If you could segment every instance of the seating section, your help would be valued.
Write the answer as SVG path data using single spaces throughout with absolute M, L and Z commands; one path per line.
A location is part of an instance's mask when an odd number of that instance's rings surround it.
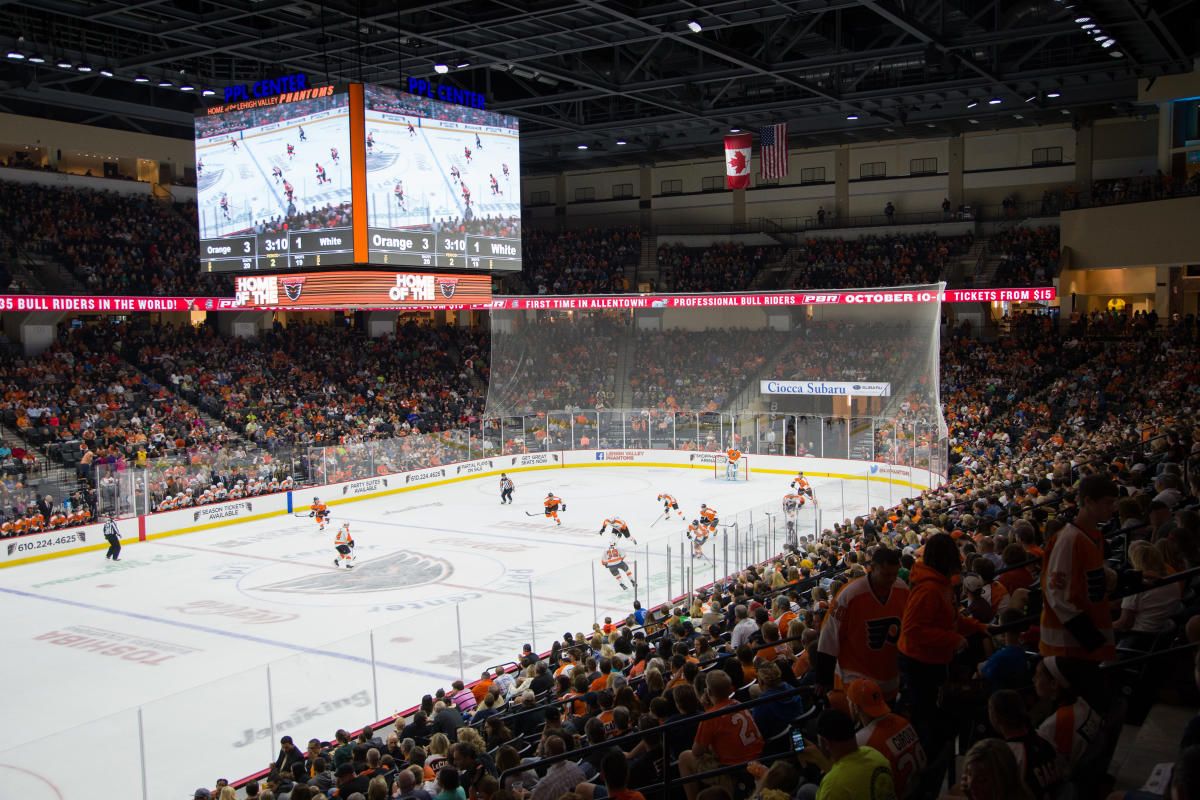
M 705 248 L 688 247 L 678 244 L 660 243 L 657 254 L 660 283 L 657 290 L 686 293 L 701 292 L 735 291 L 747 289 L 761 268 L 780 257 L 781 247 L 749 246 L 731 242 L 717 243 Z
M 789 255 L 793 266 L 789 286 L 800 289 L 829 289 L 928 284 L 942 279 L 951 263 L 971 248 L 972 236 L 941 237 L 933 233 L 881 236 L 865 236 L 851 240 L 836 238 L 809 238 Z
M 538 294 L 558 294 L 621 293 L 633 289 L 627 277 L 637 266 L 640 256 L 640 231 L 635 228 L 597 229 L 591 228 L 558 232 L 526 228 L 523 237 L 523 254 L 524 272 L 531 290 Z
M 1055 227 L 1037 228 L 1015 227 L 996 234 L 989 241 L 989 248 L 992 253 L 1000 254 L 1003 259 L 999 265 L 992 281 L 993 285 L 1008 287 L 1049 286 L 1059 273 L 1059 229 Z
M 83 189 L 53 187 L 0 181 L 0 225 L 29 253 L 50 258 L 65 266 L 92 294 L 131 295 L 191 295 L 228 297 L 232 295 L 232 281 L 226 276 L 201 274 L 199 268 L 196 208 L 193 203 L 171 204 L 149 197 Z

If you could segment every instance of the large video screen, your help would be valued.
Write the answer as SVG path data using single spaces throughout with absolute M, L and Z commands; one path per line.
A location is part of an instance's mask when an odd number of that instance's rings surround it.
M 285 270 L 311 268 L 353 263 L 349 94 L 341 90 L 315 98 L 198 116 L 195 125 L 201 271 Z
M 369 261 L 374 264 L 418 267 L 517 271 L 521 268 L 519 133 L 515 117 L 452 104 L 380 86 L 367 86 L 364 90 Z

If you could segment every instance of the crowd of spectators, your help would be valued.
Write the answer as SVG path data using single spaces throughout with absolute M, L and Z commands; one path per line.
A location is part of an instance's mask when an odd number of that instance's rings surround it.
M 657 256 L 660 290 L 680 292 L 704 292 L 735 291 L 747 289 L 762 266 L 778 259 L 780 255 L 780 247 L 748 246 L 740 243 L 718 242 L 704 248 L 689 247 L 679 244 L 659 244 Z
M 173 204 L 149 197 L 81 189 L 0 182 L 0 223 L 9 236 L 27 252 L 48 257 L 66 266 L 92 294 L 232 296 L 232 285 L 228 278 L 199 273 L 196 207 L 193 203 Z
M 851 240 L 836 238 L 809 238 L 792 252 L 790 287 L 800 289 L 828 289 L 929 284 L 942 279 L 951 264 L 970 249 L 973 240 L 972 236 L 942 237 L 934 233 L 861 237 Z
M 1001 259 L 991 284 L 1008 287 L 1049 286 L 1059 273 L 1059 227 L 1034 228 L 1014 227 L 999 232 L 992 236 L 988 243 L 989 252 L 1001 255 Z
M 641 234 L 637 228 L 587 229 L 555 232 L 539 229 L 526 229 L 523 240 L 523 271 L 532 290 L 538 294 L 558 294 L 623 293 L 633 288 L 627 279 L 626 268 L 636 268 L 640 258 Z
M 790 338 L 788 333 L 774 330 L 720 329 L 699 331 L 673 330 L 637 333 L 633 349 L 628 381 L 632 392 L 632 407 L 668 411 L 718 411 L 725 406 Z
M 1173 198 L 1200 194 L 1200 170 L 1195 171 L 1185 180 L 1179 180 L 1159 170 L 1153 176 L 1142 174 L 1126 177 L 1094 181 L 1092 185 L 1090 197 L 1080 199 L 1077 192 L 1070 192 L 1067 196 L 1067 208 L 1073 208 L 1083 206 L 1099 206 Z

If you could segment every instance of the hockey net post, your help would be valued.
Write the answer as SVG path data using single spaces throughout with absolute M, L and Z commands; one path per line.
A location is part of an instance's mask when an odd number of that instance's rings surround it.
M 726 455 L 717 455 L 714 461 L 714 477 L 719 480 L 736 481 L 748 481 L 750 470 L 747 457 L 743 455 L 735 461 L 730 461 Z

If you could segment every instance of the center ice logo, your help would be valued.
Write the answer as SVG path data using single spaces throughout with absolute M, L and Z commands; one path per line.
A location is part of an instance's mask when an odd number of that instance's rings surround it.
M 291 579 L 259 587 L 260 591 L 283 593 L 341 595 L 394 590 L 398 588 L 408 589 L 440 582 L 450 577 L 454 570 L 453 565 L 446 559 L 410 551 L 383 556 L 357 565 L 353 572 L 354 580 L 349 581 L 343 573 L 334 571 Z

